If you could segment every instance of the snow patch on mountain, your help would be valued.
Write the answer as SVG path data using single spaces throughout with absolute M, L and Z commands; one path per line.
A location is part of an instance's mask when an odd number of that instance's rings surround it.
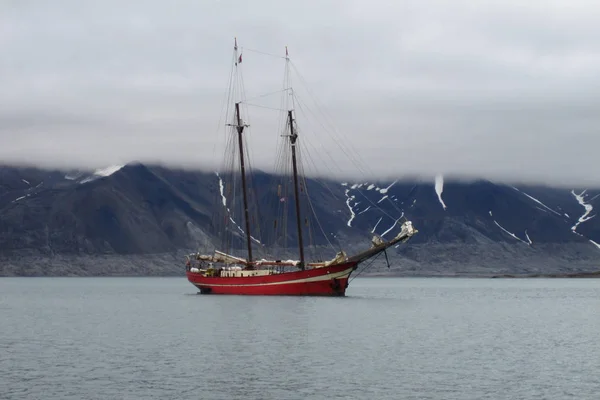
M 444 210 L 447 208 L 442 198 L 443 188 L 444 183 L 443 176 L 438 174 L 435 178 L 435 190 L 437 194 L 439 201 L 441 204 Z
M 123 168 L 123 165 L 115 165 L 104 168 L 95 170 L 91 175 L 85 178 L 78 183 L 82 184 L 87 183 L 95 180 L 100 178 L 107 177 L 113 174 Z M 66 174 L 65 178 L 70 180 L 77 179 Z
M 510 232 L 503 227 L 495 220 L 494 219 L 494 223 L 502 230 L 506 233 L 513 237 L 515 239 L 519 241 L 528 245 L 530 245 L 530 244 L 517 237 L 516 235 Z
M 525 235 L 530 245 L 533 244 L 533 243 L 530 238 L 527 232 L 527 229 L 525 232 Z
M 219 180 L 219 188 L 223 206 L 226 208 L 230 221 L 243 233 L 245 233 L 244 232 L 240 226 L 234 221 L 231 215 L 230 209 L 227 206 L 227 201 L 226 197 L 224 193 L 224 185 L 222 179 L 218 173 L 219 172 L 215 172 L 215 173 Z
M 561 214 L 559 213 L 547 206 L 539 200 L 520 190 L 515 187 L 511 187 L 515 190 L 521 193 L 530 199 L 539 204 L 556 215 L 561 216 Z
M 218 173 L 219 172 L 215 172 L 219 180 L 219 187 L 220 193 L 222 200 L 223 206 L 227 207 L 226 206 L 226 198 L 224 194 L 224 185 L 222 179 Z
M 362 214 L 369 210 L 371 207 L 372 206 L 368 206 L 366 209 L 358 213 L 358 215 Z
M 532 243 L 528 236 L 526 235 L 529 241 L 529 243 L 519 238 L 513 233 L 512 233 L 503 227 L 494 219 L 493 220 L 493 222 L 503 231 L 515 239 L 530 246 Z M 491 209 L 489 212 L 489 215 L 493 218 L 493 215 Z
M 388 233 L 396 226 L 398 222 L 404 215 L 404 213 L 402 213 L 402 215 L 396 220 L 395 221 L 393 225 L 380 236 L 383 237 Z
M 113 174 L 119 170 L 124 166 L 122 165 L 113 165 L 115 166 L 110 166 L 105 168 L 94 171 L 94 175 L 95 175 L 103 177 L 109 176 Z
M 222 179 L 217 171 L 215 173 L 219 180 L 219 189 L 222 201 L 223 206 L 226 208 L 229 219 L 238 229 L 243 235 L 246 235 L 245 231 L 242 229 L 232 217 L 230 210 L 227 206 L 227 201 L 226 197 L 224 193 L 224 185 Z M 250 235 L 251 240 L 252 240 L 258 244 L 262 245 L 262 243 L 257 239 Z
M 397 182 L 397 180 L 393 182 L 389 185 L 389 186 L 383 189 L 379 189 L 379 193 L 384 194 L 386 194 L 391 187 Z
M 350 218 L 347 223 L 347 226 L 350 227 L 352 222 L 356 215 L 350 202 L 355 199 L 355 195 L 349 196 L 350 189 L 346 189 L 345 191 L 346 199 L 346 204 L 351 214 Z
M 573 195 L 581 206 L 583 206 L 586 211 L 578 220 L 576 224 L 571 227 L 572 232 L 576 232 L 577 227 L 582 223 L 591 219 L 595 217 L 595 215 L 588 217 L 588 216 L 592 211 L 594 207 L 590 204 L 586 203 L 584 197 L 587 190 L 583 190 L 580 194 L 576 194 L 573 189 L 571 191 L 572 195 Z
M 82 172 L 69 172 L 63 177 L 67 180 L 76 180 L 82 177 L 85 174 Z
M 380 217 L 380 218 L 376 224 L 375 225 L 371 232 L 371 233 L 375 233 L 375 231 L 378 225 L 381 221 L 383 217 Z

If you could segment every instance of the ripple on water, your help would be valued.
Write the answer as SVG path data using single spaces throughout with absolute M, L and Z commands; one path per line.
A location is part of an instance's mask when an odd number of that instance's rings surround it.
M 528 280 L 359 278 L 353 281 L 346 298 L 247 297 L 239 296 L 198 296 L 184 278 L 60 278 L 26 279 L 0 279 L 1 373 L 0 398 L 89 399 L 117 398 L 122 399 L 333 399 L 502 399 L 525 398 L 556 399 L 595 399 L 600 390 L 600 316 L 600 280 Z

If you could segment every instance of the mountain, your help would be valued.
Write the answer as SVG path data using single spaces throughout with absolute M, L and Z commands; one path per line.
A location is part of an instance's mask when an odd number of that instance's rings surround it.
M 399 246 L 389 253 L 391 268 L 387 269 L 385 259 L 378 259 L 370 271 L 376 273 L 411 275 L 476 275 L 578 272 L 600 270 L 600 224 L 594 212 L 600 208 L 600 190 L 578 188 L 568 189 L 539 186 L 514 186 L 482 180 L 468 182 L 447 181 L 440 177 L 430 181 L 341 182 L 329 179 L 307 179 L 305 189 L 310 194 L 319 225 L 312 224 L 318 235 L 310 236 L 314 249 L 330 251 L 324 255 L 331 258 L 340 247 L 348 253 L 369 244 L 373 232 L 388 239 L 397 234 L 404 217 L 411 220 L 419 232 L 409 243 Z M 7 166 L 0 166 L 0 275 L 158 275 L 183 274 L 183 255 L 217 242 L 215 214 L 225 194 L 220 177 L 213 172 L 192 171 L 134 163 L 93 171 L 65 171 Z M 270 174 L 258 171 L 253 175 L 254 195 L 260 202 L 278 201 L 277 189 Z M 269 233 L 277 216 L 268 210 L 261 209 L 261 243 L 269 243 Z M 236 245 L 243 248 L 244 237 L 240 218 Z M 289 240 L 295 244 L 295 232 L 291 230 Z M 289 256 L 294 257 L 294 248 L 289 248 Z

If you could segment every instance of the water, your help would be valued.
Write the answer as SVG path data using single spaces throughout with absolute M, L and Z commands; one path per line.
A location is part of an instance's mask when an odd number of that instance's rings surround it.
M 0 278 L 0 399 L 410 399 L 597 399 L 600 392 L 600 280 L 535 279 L 527 280 L 463 279 L 355 279 L 344 298 L 323 298 L 202 296 L 183 278 Z

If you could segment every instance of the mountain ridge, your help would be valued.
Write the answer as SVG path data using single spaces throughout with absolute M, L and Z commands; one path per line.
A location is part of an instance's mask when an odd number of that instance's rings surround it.
M 570 190 L 546 186 L 497 184 L 488 180 L 454 181 L 441 176 L 431 181 L 385 180 L 359 183 L 329 179 L 307 178 L 307 187 L 327 238 L 316 239 L 315 248 L 325 248 L 330 241 L 348 251 L 368 244 L 372 233 L 390 237 L 399 230 L 398 217 L 403 216 L 411 220 L 419 232 L 410 242 L 390 251 L 391 270 L 379 259 L 371 272 L 407 275 L 487 275 L 533 273 L 585 272 L 600 269 L 600 223 L 595 217 L 600 204 L 600 190 L 576 188 Z M 0 275 L 95 275 L 116 274 L 169 275 L 183 273 L 183 255 L 215 242 L 214 231 L 215 200 L 219 195 L 219 177 L 213 172 L 131 163 L 126 165 L 75 174 L 67 171 L 5 166 L 0 166 Z M 255 172 L 256 196 L 265 199 L 275 195 L 270 185 L 271 173 Z M 275 216 L 266 213 L 262 221 L 267 227 Z M 30 268 L 40 263 L 48 268 Z M 294 243 L 294 232 L 289 239 Z

